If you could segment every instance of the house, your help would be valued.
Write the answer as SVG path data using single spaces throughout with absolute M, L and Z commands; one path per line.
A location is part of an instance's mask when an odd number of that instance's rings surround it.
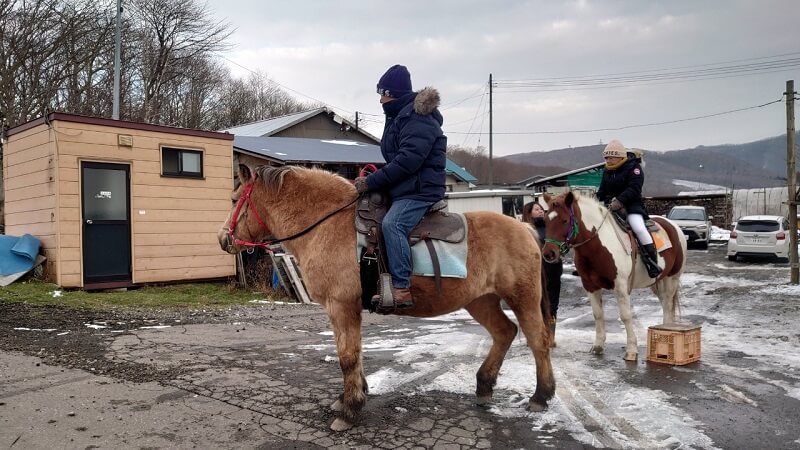
M 351 122 L 325 107 L 287 115 L 222 130 L 235 135 L 234 146 L 234 168 L 242 163 L 250 166 L 287 164 L 305 166 L 314 166 L 337 173 L 345 178 L 354 179 L 365 164 L 374 164 L 379 167 L 385 163 L 380 151 L 380 139 L 359 128 Z M 448 159 L 446 167 L 447 176 L 446 187 L 448 192 L 466 192 L 478 180 L 463 168 Z
M 571 190 L 593 194 L 599 187 L 602 177 L 604 162 L 600 162 L 589 166 L 546 177 L 531 178 L 532 181 L 526 182 L 525 187 L 536 192 L 547 192 L 553 194 L 557 194 Z
M 231 209 L 232 135 L 228 134 L 58 113 L 52 114 L 9 129 L 3 162 L 6 234 L 14 235 L 31 234 L 40 239 L 47 261 L 44 273 L 48 279 L 66 288 L 100 288 L 121 287 L 144 283 L 180 281 L 229 277 L 235 274 L 234 257 L 220 250 L 216 234 Z

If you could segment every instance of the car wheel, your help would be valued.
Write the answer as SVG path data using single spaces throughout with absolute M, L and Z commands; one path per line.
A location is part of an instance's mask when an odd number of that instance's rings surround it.
M 738 261 L 737 260 L 737 255 L 728 255 L 728 260 L 734 262 Z

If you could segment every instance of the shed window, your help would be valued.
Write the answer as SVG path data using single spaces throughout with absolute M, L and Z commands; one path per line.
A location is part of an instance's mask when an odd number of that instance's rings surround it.
M 202 151 L 174 148 L 166 147 L 162 147 L 162 174 L 166 176 L 187 177 L 193 177 L 198 178 L 203 177 Z

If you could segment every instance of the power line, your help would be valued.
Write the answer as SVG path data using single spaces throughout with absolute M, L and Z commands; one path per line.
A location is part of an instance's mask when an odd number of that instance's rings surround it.
M 746 107 L 710 114 L 668 121 L 628 125 L 623 126 L 593 129 L 573 130 L 532 131 L 518 132 L 495 132 L 496 135 L 522 135 L 553 134 L 586 133 L 608 131 L 616 131 L 634 128 L 648 127 L 672 124 L 697 120 L 725 115 L 755 109 L 782 102 L 783 98 L 762 104 Z M 469 135 L 480 134 L 489 134 L 480 132 L 473 133 L 468 130 L 467 132 L 448 131 L 449 134 L 465 134 Z
M 486 86 L 482 86 L 467 97 L 455 102 L 449 103 L 445 105 L 442 105 L 439 109 L 443 111 L 444 110 L 452 108 L 461 104 L 466 101 L 486 94 Z

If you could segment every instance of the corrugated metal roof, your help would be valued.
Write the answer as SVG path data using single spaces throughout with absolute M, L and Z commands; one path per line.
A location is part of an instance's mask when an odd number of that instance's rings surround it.
M 347 140 L 326 140 L 303 138 L 272 137 L 242 136 L 236 135 L 232 146 L 236 150 L 252 154 L 285 164 L 334 163 L 365 164 L 369 163 L 378 164 L 386 164 L 378 145 L 369 144 Z M 466 182 L 478 181 L 474 176 L 448 159 L 446 163 L 446 172 L 452 174 Z
M 585 172 L 599 168 L 605 165 L 604 161 L 592 165 L 547 177 L 536 180 L 525 185 L 526 188 L 528 188 L 553 180 L 566 177 L 583 172 Z
M 315 109 L 286 115 L 247 124 L 227 129 L 221 131 L 243 136 L 269 136 L 280 131 L 305 120 L 327 110 L 325 107 Z
M 326 140 L 302 138 L 242 136 L 236 135 L 233 145 L 235 149 L 259 155 L 288 164 L 297 163 L 364 163 L 385 164 L 379 146 L 347 140 Z
M 478 179 L 462 167 L 447 158 L 446 167 L 446 171 L 460 178 L 464 181 L 469 183 L 473 183 L 478 181 Z

